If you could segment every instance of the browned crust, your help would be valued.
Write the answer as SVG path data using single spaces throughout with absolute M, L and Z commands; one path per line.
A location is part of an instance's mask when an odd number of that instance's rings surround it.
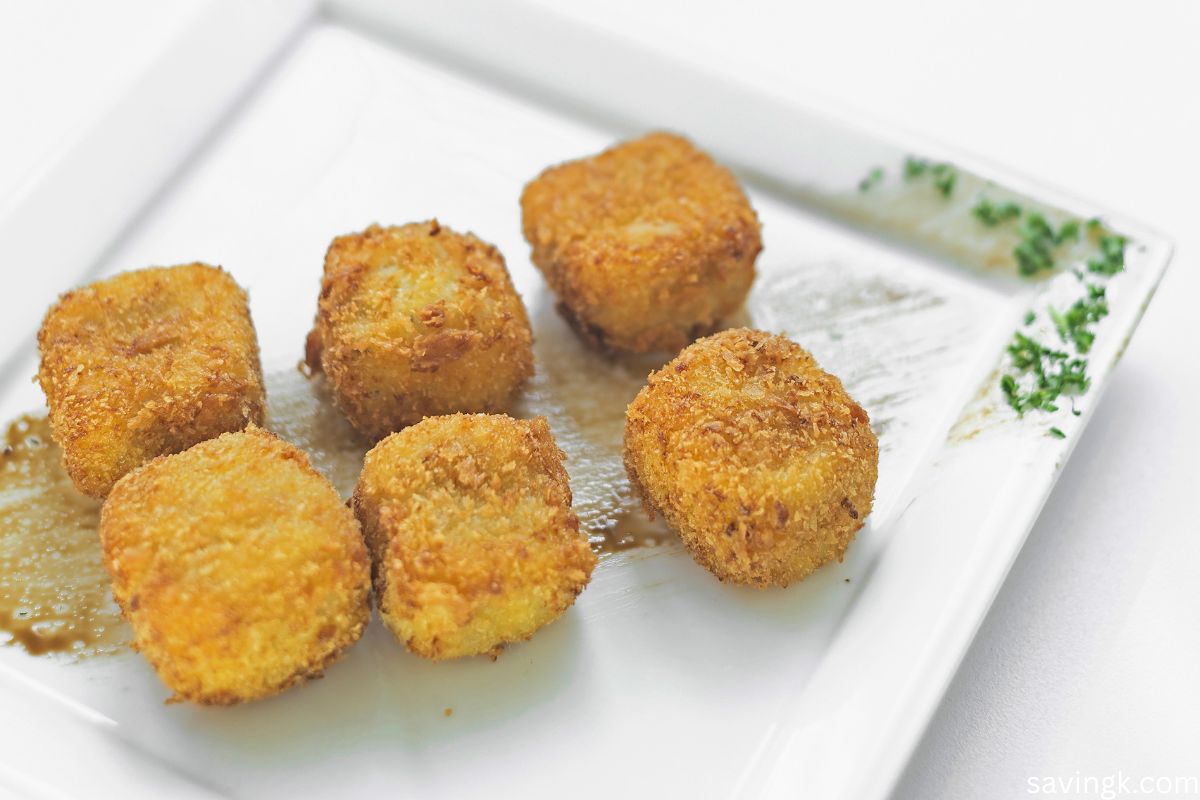
M 176 452 L 224 432 L 263 422 L 265 401 L 258 347 L 245 292 L 222 269 L 201 264 L 130 271 L 66 293 L 49 309 L 38 335 L 40 362 L 37 379 L 46 395 L 55 439 L 62 448 L 64 467 L 80 491 L 102 499 L 123 474 L 158 455 Z
M 183 453 L 157 458 L 119 480 L 102 508 L 100 534 L 105 564 L 113 579 L 113 594 L 133 628 L 136 646 L 173 693 L 169 702 L 186 701 L 206 705 L 227 705 L 268 697 L 320 674 L 361 637 L 369 618 L 369 558 L 355 518 L 326 479 L 314 470 L 303 451 L 254 426 L 198 444 Z
M 323 369 L 330 378 L 337 405 L 357 429 L 375 439 L 432 415 L 460 412 L 504 410 L 533 370 L 532 334 L 526 313 L 498 249 L 470 234 L 459 234 L 433 221 L 386 228 L 373 226 L 360 233 L 337 237 L 327 252 L 315 326 L 306 343 L 306 361 L 311 369 Z
M 503 415 L 457 415 L 429 418 L 380 442 L 367 456 L 352 502 L 372 554 L 375 592 L 381 616 L 396 636 L 414 653 L 436 660 L 481 654 L 496 656 L 506 644 L 527 639 L 567 610 L 586 585 L 596 560 L 571 508 L 571 494 L 562 458 L 544 418 L 518 421 Z
M 685 139 L 669 133 L 655 133 L 618 145 L 598 155 L 548 168 L 526 186 L 521 199 L 524 235 L 532 247 L 532 259 L 560 299 L 560 309 L 586 340 L 607 350 L 635 352 L 676 351 L 698 336 L 716 329 L 742 305 L 754 279 L 754 264 L 762 245 L 758 218 L 734 176 Z
M 627 409 L 624 458 L 628 474 L 651 515 L 658 511 L 679 535 L 696 560 L 722 580 L 756 586 L 789 585 L 843 554 L 871 511 L 878 466 L 878 444 L 865 411 L 847 395 L 838 379 L 822 370 L 805 350 L 781 336 L 738 328 L 700 339 L 655 373 Z

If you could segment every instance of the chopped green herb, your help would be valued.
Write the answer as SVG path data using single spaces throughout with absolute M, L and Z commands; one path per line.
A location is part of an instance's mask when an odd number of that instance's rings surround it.
M 1026 277 L 1054 269 L 1054 250 L 1069 242 L 1078 242 L 1081 234 L 1081 223 L 1077 220 L 1066 220 L 1056 232 L 1043 215 L 1035 211 L 1027 211 L 1018 228 L 1019 241 L 1013 252 L 1020 273 Z M 984 200 L 972 210 L 976 217 L 990 225 L 1012 218 L 1021 212 L 1014 204 L 1015 213 L 1004 206 L 996 206 Z M 1076 272 L 1078 276 L 1082 279 L 1082 273 Z
M 1018 229 L 1020 241 L 1014 250 L 1014 256 L 1017 262 L 1019 271 L 1022 275 L 1031 276 L 1043 271 L 1051 270 L 1054 266 L 1053 249 L 1056 243 L 1055 231 L 1040 213 L 1030 211 L 1025 214 Z
M 1087 298 L 1078 300 L 1065 312 L 1060 312 L 1051 307 L 1048 311 L 1055 325 L 1060 338 L 1063 342 L 1072 341 L 1080 355 L 1089 352 L 1095 338 L 1092 326 L 1109 313 L 1104 286 L 1089 284 Z
M 993 227 L 1003 222 L 1018 218 L 1022 210 L 1018 204 L 1008 201 L 996 204 L 984 197 L 972 208 L 972 213 L 980 222 Z
M 1012 366 L 1023 379 L 1019 382 L 1013 373 L 1002 375 L 1000 386 L 1007 402 L 1021 416 L 1031 409 L 1054 411 L 1058 409 L 1056 402 L 1060 396 L 1081 394 L 1086 391 L 1090 381 L 1086 372 L 1087 364 L 1084 359 L 1071 357 L 1068 353 L 1048 348 L 1025 334 L 1016 332 L 1008 350 Z
M 928 173 L 932 178 L 934 187 L 945 197 L 949 197 L 952 193 L 957 181 L 957 171 L 954 165 L 945 162 L 935 163 L 913 156 L 908 156 L 905 161 L 904 168 L 904 180 L 911 181 Z
M 866 192 L 883 180 L 884 176 L 884 172 L 882 168 L 878 167 L 874 167 L 868 173 L 858 184 L 859 193 Z
M 1099 238 L 1098 244 L 1101 254 L 1099 259 L 1088 260 L 1088 270 L 1093 273 L 1109 276 L 1114 275 L 1124 270 L 1124 252 L 1127 241 L 1126 237 L 1115 235 L 1104 235 Z
M 1077 356 L 1049 347 L 1018 331 L 1008 349 L 1012 370 L 1001 377 L 1000 386 L 1006 401 L 1021 416 L 1031 409 L 1057 411 L 1056 401 L 1062 396 L 1075 396 L 1086 392 L 1089 385 L 1086 356 L 1094 345 L 1096 324 L 1109 314 L 1106 286 L 1101 283 L 1088 282 L 1084 273 L 1076 268 L 1073 272 L 1084 286 L 1086 294 L 1064 310 L 1048 307 L 1047 311 L 1061 341 L 1072 346 Z M 1019 229 L 1022 239 L 1015 252 L 1021 272 L 1028 275 L 1052 267 L 1052 244 L 1079 235 L 1078 223 L 1066 222 L 1056 235 L 1052 226 L 1040 215 L 1030 211 L 1023 218 Z M 1098 243 L 1102 258 L 1088 262 L 1089 272 L 1109 277 L 1123 270 L 1126 238 L 1115 235 L 1103 235 Z M 1072 401 L 1071 412 L 1077 416 L 1081 414 Z M 1031 312 L 1025 318 L 1027 326 L 1034 320 Z M 1063 438 L 1056 427 L 1050 434 Z
M 1063 223 L 1056 235 L 1055 239 L 1057 244 L 1063 244 L 1069 241 L 1078 241 L 1080 234 L 1080 223 L 1076 220 L 1069 220 Z
M 904 176 L 905 180 L 911 180 L 924 174 L 930 166 L 929 161 L 912 156 L 908 156 L 905 161 L 904 170 Z
M 1060 339 L 1070 352 L 1048 346 L 1017 330 L 1007 349 L 1011 366 L 998 381 L 1005 400 L 1022 418 L 1029 410 L 1056 411 L 1061 397 L 1073 398 L 1086 392 L 1090 384 L 1086 357 L 1095 342 L 1095 327 L 1109 312 L 1105 285 L 1089 281 L 1088 274 L 1110 277 L 1124 270 L 1126 238 L 1106 231 L 1100 218 L 1065 220 L 1058 229 L 1040 212 L 1024 209 L 1013 201 L 997 202 L 981 196 L 970 212 L 982 224 L 992 227 L 1015 221 L 1018 241 L 1012 253 L 1021 276 L 1032 276 L 1055 269 L 1055 252 L 1061 247 L 1080 242 L 1085 232 L 1099 250 L 1099 257 L 1087 262 L 1087 273 L 1075 266 L 1071 271 L 1085 288 L 1085 295 L 1063 310 L 1049 305 L 1046 310 Z M 910 157 L 905 163 L 905 178 L 910 179 L 929 173 L 940 191 L 947 197 L 953 190 L 956 173 L 951 165 L 938 165 Z M 1024 315 L 1024 327 L 1033 325 L 1038 316 L 1031 310 Z M 1051 427 L 1048 434 L 1061 439 L 1066 436 L 1058 427 Z M 1071 413 L 1077 417 L 1082 413 L 1071 400 Z
M 957 171 L 952 164 L 945 163 L 941 163 L 933 166 L 931 170 L 933 177 L 934 186 L 939 190 L 944 197 L 949 197 L 952 193 L 957 180 Z
M 1123 259 L 1125 246 L 1127 242 L 1125 237 L 1117 235 L 1101 237 L 1099 241 L 1099 247 L 1106 258 L 1113 259 Z
M 990 227 L 1016 221 L 1017 243 L 1012 253 L 1021 276 L 1034 276 L 1054 269 L 1056 249 L 1081 241 L 1085 232 L 1089 243 L 1095 242 L 1100 256 L 1086 262 L 1087 274 L 1077 266 L 1070 269 L 1087 292 L 1063 311 L 1050 305 L 1046 310 L 1061 341 L 1071 352 L 1050 347 L 1017 330 L 1007 348 L 1011 368 L 1000 377 L 1000 388 L 1008 404 L 1022 417 L 1030 410 L 1057 411 L 1060 397 L 1071 398 L 1071 414 L 1080 415 L 1073 398 L 1086 392 L 1090 386 L 1087 357 L 1095 341 L 1095 326 L 1110 313 L 1104 284 L 1089 282 L 1088 274 L 1111 278 L 1125 269 L 1126 238 L 1107 231 L 1101 218 L 1065 220 L 1058 229 L 1039 212 L 1024 209 L 1014 201 L 995 202 L 981 195 L 970 211 L 979 222 Z M 903 179 L 909 182 L 928 175 L 934 188 L 948 199 L 956 189 L 958 174 L 954 164 L 907 156 L 903 166 Z M 884 169 L 874 166 L 858 184 L 858 192 L 866 192 L 884 180 Z M 1024 315 L 1024 326 L 1031 326 L 1039 317 L 1031 310 Z M 1052 426 L 1047 433 L 1059 439 L 1067 438 L 1061 429 Z

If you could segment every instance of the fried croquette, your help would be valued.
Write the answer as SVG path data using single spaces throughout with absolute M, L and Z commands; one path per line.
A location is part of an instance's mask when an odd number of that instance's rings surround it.
M 721 580 L 761 587 L 794 583 L 831 560 L 839 560 L 871 510 L 877 474 L 878 444 L 865 411 L 848 396 L 839 380 L 820 368 L 808 352 L 786 338 L 752 330 L 736 328 L 697 341 L 654 374 L 627 409 L 624 447 L 626 470 L 650 513 L 660 512 L 698 561 Z
M 589 581 L 596 559 L 571 507 L 572 497 L 562 459 L 545 419 L 516 420 L 504 415 L 457 415 L 429 418 L 385 439 L 369 452 L 352 502 L 372 555 L 377 604 L 384 622 L 412 652 L 437 660 L 480 654 L 497 655 L 506 643 L 525 640 L 568 609 Z
M 323 369 L 330 379 L 336 403 L 356 429 L 375 440 L 421 420 L 425 416 L 459 412 L 501 411 L 533 371 L 532 335 L 526 312 L 498 249 L 469 234 L 461 235 L 433 221 L 386 228 L 372 226 L 362 233 L 336 237 L 327 253 L 316 321 L 306 348 L 309 368 Z
M 598 155 L 549 168 L 526 186 L 521 199 L 524 234 L 532 249 L 532 258 L 559 299 L 559 310 L 585 340 L 603 349 L 628 352 L 677 351 L 696 337 L 711 332 L 743 304 L 753 281 L 755 260 L 762 247 L 758 218 L 733 175 L 683 138 L 669 133 L 655 133 L 618 145 Z
M 66 293 L 49 309 L 38 335 L 40 365 L 37 378 L 47 398 L 54 439 L 62 447 L 64 468 L 80 492 L 102 499 L 122 475 L 156 456 L 182 451 L 195 443 L 263 421 L 265 399 L 258 346 L 244 291 L 222 269 L 201 264 L 131 271 Z
M 171 700 L 225 705 L 263 698 L 318 675 L 360 637 L 369 619 L 370 565 L 357 521 L 329 482 L 312 468 L 303 451 L 254 426 L 204 442 L 178 454 L 160 457 L 120 479 L 102 507 L 100 531 L 104 560 L 113 580 L 113 594 L 133 628 L 135 645 L 174 694 Z

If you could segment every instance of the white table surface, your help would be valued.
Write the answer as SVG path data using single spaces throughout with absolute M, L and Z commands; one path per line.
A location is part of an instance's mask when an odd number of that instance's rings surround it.
M 897 3 L 647 2 L 643 0 L 587 0 L 570 5 L 537 1 L 687 60 L 719 64 L 733 77 L 778 91 L 819 92 L 909 130 L 934 136 L 1135 216 L 1167 233 L 1177 243 L 1175 261 L 1099 408 L 972 647 L 897 790 L 897 798 L 1003 798 L 1029 795 L 1030 780 L 1123 774 L 1134 779 L 1200 775 L 1200 525 L 1189 505 L 1200 487 L 1200 427 L 1195 410 L 1200 391 L 1197 322 L 1200 312 L 1200 3 L 1039 2 L 1034 0 L 970 4 L 948 0 Z M 0 211 L 15 201 L 53 153 L 78 133 L 199 8 L 203 1 L 120 0 L 103 4 L 56 2 L 0 5 Z M 20 274 L 15 265 L 0 265 L 6 278 Z

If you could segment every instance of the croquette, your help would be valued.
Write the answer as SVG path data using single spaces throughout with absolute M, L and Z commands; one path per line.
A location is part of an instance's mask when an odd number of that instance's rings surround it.
M 469 234 L 459 234 L 433 221 L 386 228 L 372 226 L 362 233 L 336 237 L 327 252 L 315 326 L 308 340 L 306 361 L 311 369 L 323 369 L 332 385 L 335 402 L 356 429 L 375 440 L 432 415 L 503 410 L 533 370 L 532 335 L 526 312 L 498 249 Z
M 40 365 L 37 378 L 47 398 L 54 440 L 62 447 L 64 468 L 80 492 L 102 499 L 121 476 L 152 458 L 186 449 L 195 443 L 263 421 L 265 399 L 258 346 L 245 292 L 221 268 L 198 264 L 130 271 L 66 293 L 49 309 L 38 335 Z
M 360 637 L 369 619 L 370 561 L 355 517 L 328 481 L 315 471 L 302 451 L 258 427 L 205 441 L 179 454 L 160 457 L 120 479 L 102 507 L 100 530 L 104 561 L 113 581 L 113 594 L 133 628 L 135 645 L 174 694 L 171 700 L 224 705 L 260 699 L 317 676 Z
M 521 199 L 524 234 L 532 249 L 532 258 L 559 299 L 559 310 L 583 338 L 603 350 L 637 353 L 678 350 L 697 337 L 711 332 L 741 307 L 755 277 L 755 260 L 762 247 L 757 216 L 733 175 L 684 138 L 668 133 L 653 133 L 589 157 L 549 168 L 526 186 Z
M 497 655 L 506 643 L 525 640 L 568 609 L 588 582 L 596 559 L 571 507 L 572 497 L 562 459 L 545 419 L 516 420 L 504 415 L 457 415 L 429 418 L 383 440 L 368 454 L 352 502 L 372 554 L 376 601 L 385 624 L 412 652 L 437 660 L 480 654 Z
M 624 446 L 626 468 L 649 513 L 660 512 L 700 564 L 724 581 L 761 587 L 794 583 L 831 560 L 839 560 L 871 511 L 878 467 L 878 444 L 865 411 L 848 396 L 839 380 L 820 368 L 809 353 L 784 337 L 747 329 L 734 329 L 699 340 L 654 374 L 627 409 Z

